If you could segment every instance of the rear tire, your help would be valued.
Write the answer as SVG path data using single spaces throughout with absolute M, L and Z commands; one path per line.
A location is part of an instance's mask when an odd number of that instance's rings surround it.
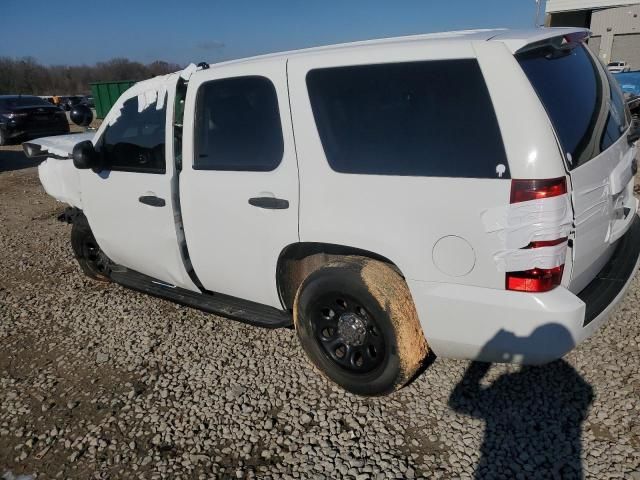
M 428 349 L 408 286 L 400 274 L 389 265 L 363 257 L 346 257 L 345 259 L 322 267 L 309 275 L 299 287 L 294 304 L 294 322 L 301 345 L 311 361 L 323 374 L 346 390 L 355 394 L 369 396 L 388 394 L 400 388 L 413 378 L 427 355 Z
M 95 239 L 85 216 L 81 214 L 75 217 L 72 228 L 71 237 L 71 243 L 75 257 L 85 275 L 92 279 L 105 282 L 110 282 L 107 267 L 109 262 L 108 259 L 100 249 Z

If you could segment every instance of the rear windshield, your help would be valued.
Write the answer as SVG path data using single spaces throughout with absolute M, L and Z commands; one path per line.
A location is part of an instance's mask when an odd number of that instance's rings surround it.
M 509 171 L 500 130 L 488 91 L 477 61 L 471 59 L 380 64 L 318 69 L 308 72 L 306 80 L 313 112 L 327 160 L 334 171 L 345 173 L 414 176 L 490 178 L 509 178 Z
M 563 149 L 566 154 L 569 168 L 572 169 L 584 164 L 608 148 L 621 137 L 627 127 L 627 120 L 622 91 L 617 83 L 591 54 L 582 43 L 572 44 L 565 44 L 561 37 L 517 55 L 518 60 L 545 107 L 556 131 Z
M 39 106 L 51 106 L 51 103 L 44 100 L 39 97 L 31 96 L 19 96 L 21 97 L 0 98 L 0 107 L 7 108 L 9 109 L 18 107 Z

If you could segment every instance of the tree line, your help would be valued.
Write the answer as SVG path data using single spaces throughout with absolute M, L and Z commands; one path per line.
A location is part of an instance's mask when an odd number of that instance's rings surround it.
M 46 66 L 39 63 L 32 57 L 18 58 L 0 57 L 0 94 L 66 95 L 83 94 L 90 94 L 90 82 L 133 80 L 137 81 L 180 70 L 181 66 L 177 64 L 160 61 L 145 64 L 122 58 L 115 58 L 111 60 L 90 65 L 69 66 L 63 65 Z

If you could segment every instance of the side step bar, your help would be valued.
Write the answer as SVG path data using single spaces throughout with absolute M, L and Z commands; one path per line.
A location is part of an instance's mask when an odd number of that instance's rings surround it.
M 173 301 L 180 304 L 256 326 L 271 328 L 289 327 L 293 324 L 291 313 L 268 306 L 218 293 L 198 293 L 164 283 L 140 273 L 117 266 L 113 267 L 110 276 L 113 281 L 125 287 L 155 296 Z

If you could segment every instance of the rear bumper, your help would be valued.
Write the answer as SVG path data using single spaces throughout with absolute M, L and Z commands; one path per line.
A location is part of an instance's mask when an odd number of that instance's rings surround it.
M 577 295 L 586 305 L 584 324 L 585 327 L 600 317 L 602 313 L 608 310 L 619 301 L 626 290 L 629 280 L 637 270 L 638 258 L 640 254 L 640 218 L 636 215 L 625 235 L 620 239 L 613 255 L 609 261 L 597 275 L 595 279 Z
M 413 296 L 426 339 L 434 352 L 439 356 L 483 361 L 534 364 L 546 363 L 560 358 L 594 333 L 608 318 L 612 310 L 623 298 L 639 266 L 640 242 L 640 219 L 636 216 L 630 229 L 620 240 L 613 256 L 592 282 L 577 296 L 562 286 L 541 294 L 516 292 L 450 284 L 408 281 Z

